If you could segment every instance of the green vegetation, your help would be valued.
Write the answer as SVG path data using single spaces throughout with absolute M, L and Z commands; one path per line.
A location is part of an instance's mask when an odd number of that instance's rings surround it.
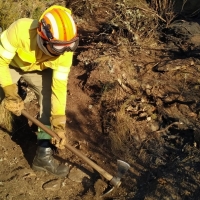
M 39 18 L 45 9 L 51 5 L 55 4 L 55 2 L 51 0 L 36 0 L 33 2 L 34 1 L 24 0 L 15 0 L 17 1 L 9 0 L 0 0 L 0 27 L 4 30 L 12 23 L 16 20 L 20 18 L 24 18 L 25 17 L 37 19 Z M 64 3 L 59 3 L 59 2 L 56 4 L 64 6 Z

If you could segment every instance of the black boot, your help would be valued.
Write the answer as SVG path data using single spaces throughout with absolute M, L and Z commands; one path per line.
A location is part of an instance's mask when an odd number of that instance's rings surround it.
M 32 168 L 34 170 L 42 171 L 46 171 L 58 176 L 63 177 L 67 176 L 67 175 L 69 172 L 69 167 L 63 164 L 59 165 L 53 157 L 52 155 L 53 153 L 51 148 L 49 146 L 48 148 L 42 147 L 38 147 L 37 152 L 36 150 L 36 155 L 33 161 Z

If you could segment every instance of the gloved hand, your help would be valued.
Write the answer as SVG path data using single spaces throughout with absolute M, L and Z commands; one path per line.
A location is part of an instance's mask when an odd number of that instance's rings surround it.
M 10 85 L 3 87 L 3 90 L 5 94 L 4 103 L 5 108 L 14 114 L 18 116 L 22 115 L 21 114 L 21 112 L 24 108 L 24 103 L 20 96 L 18 94 L 18 88 L 16 84 L 11 84 L 13 85 Z
M 65 129 L 66 123 L 66 116 L 64 115 L 55 115 L 50 118 L 51 125 L 51 129 L 58 135 L 61 140 L 60 141 L 55 138 L 52 137 L 51 142 L 53 144 L 58 148 L 60 149 L 64 149 L 67 142 L 66 133 L 66 127 Z

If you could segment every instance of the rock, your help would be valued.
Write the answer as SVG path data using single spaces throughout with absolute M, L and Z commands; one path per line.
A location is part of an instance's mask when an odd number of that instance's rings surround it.
M 145 112 L 143 112 L 139 114 L 139 117 L 142 118 L 147 117 L 147 113 Z
M 33 172 L 28 172 L 28 171 L 25 173 L 24 174 L 22 177 L 24 179 L 35 178 L 36 176 L 37 175 Z
M 80 183 L 81 183 L 84 177 L 88 177 L 86 178 L 90 179 L 89 175 L 88 175 L 79 169 L 75 167 L 71 169 L 69 174 L 68 177 L 69 179 L 75 182 Z
M 61 187 L 61 180 L 57 179 L 53 179 L 55 180 L 51 180 L 47 182 L 45 182 L 42 186 L 42 188 L 45 190 L 52 191 L 56 191 L 60 189 Z
M 149 97 L 151 94 L 151 90 L 150 89 L 146 89 L 146 93 Z
M 160 126 L 158 122 L 154 121 L 150 124 L 150 127 L 152 132 L 157 131 L 158 131 Z
M 93 108 L 93 105 L 89 105 L 88 108 L 91 109 Z

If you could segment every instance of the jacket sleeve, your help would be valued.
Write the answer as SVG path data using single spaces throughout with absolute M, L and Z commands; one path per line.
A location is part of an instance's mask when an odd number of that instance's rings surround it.
M 66 52 L 62 57 L 60 60 L 63 60 L 64 57 L 64 62 L 60 62 L 56 69 L 53 69 L 52 86 L 51 105 L 51 115 L 65 115 L 67 99 L 67 87 L 68 77 L 72 63 L 73 53 L 71 52 Z
M 4 87 L 8 85 L 12 84 L 12 79 L 9 70 L 9 65 L 14 57 L 16 53 L 17 47 L 16 40 L 17 42 L 16 25 L 17 22 L 14 22 L 11 26 L 0 35 L 0 83 L 1 87 Z

